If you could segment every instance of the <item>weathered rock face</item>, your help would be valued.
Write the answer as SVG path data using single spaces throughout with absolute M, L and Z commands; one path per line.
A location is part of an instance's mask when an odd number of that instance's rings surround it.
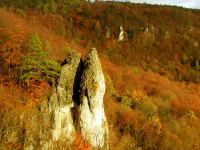
M 120 32 L 119 36 L 118 41 L 124 41 L 125 39 L 125 34 L 122 26 L 120 26 Z
M 75 138 L 76 128 L 73 122 L 78 122 L 79 127 L 82 135 L 85 140 L 91 145 L 93 149 L 109 149 L 108 144 L 108 128 L 106 118 L 104 111 L 103 98 L 105 91 L 105 82 L 103 73 L 96 49 L 92 49 L 82 65 L 81 55 L 74 53 L 68 63 L 63 66 L 58 84 L 56 88 L 52 94 L 52 96 L 49 102 L 49 111 L 52 116 L 53 120 L 52 137 L 52 141 L 56 141 L 63 140 L 67 142 L 72 143 Z M 73 115 L 72 108 L 79 106 L 80 104 L 80 113 L 79 120 L 74 120 Z
M 73 53 L 70 57 L 69 62 L 62 67 L 61 73 L 56 90 L 52 95 L 51 100 L 50 98 L 50 103 L 49 107 L 53 114 L 54 122 L 54 128 L 52 132 L 52 139 L 56 141 L 62 138 L 63 139 L 61 140 L 66 139 L 71 142 L 74 140 L 75 136 L 75 127 L 74 127 L 72 110 L 71 110 L 74 106 L 75 101 L 74 90 L 75 85 L 76 87 L 77 74 L 79 73 L 81 61 L 81 56 L 80 54 Z
M 104 111 L 103 98 L 105 91 L 105 84 L 104 77 L 99 58 L 98 57 L 96 49 L 92 49 L 88 55 L 88 56 L 84 63 L 84 68 L 81 80 L 80 91 L 80 126 L 82 135 L 85 140 L 89 142 L 94 149 L 108 149 L 108 128 L 106 119 Z
M 106 27 L 106 39 L 109 39 L 111 36 L 111 31 L 109 27 Z
M 66 63 L 62 67 L 61 73 L 57 85 L 53 89 L 50 98 L 43 101 L 36 105 L 30 106 L 30 109 L 17 112 L 15 115 L 9 115 L 14 113 L 12 111 L 5 111 L 7 115 L 0 114 L 0 122 L 5 122 L 0 125 L 0 133 L 7 133 L 0 137 L 0 149 L 7 145 L 18 145 L 18 149 L 33 150 L 37 149 L 42 150 L 68 150 L 75 139 L 76 132 L 81 132 L 83 137 L 92 147 L 92 149 L 101 149 L 105 150 L 109 149 L 108 144 L 108 128 L 104 111 L 103 98 L 105 91 L 105 84 L 104 77 L 99 59 L 96 51 L 94 48 L 88 55 L 87 59 L 85 60 L 84 65 L 81 59 L 81 55 L 76 53 L 72 53 Z M 13 116 L 8 120 L 8 115 Z M 21 142 L 19 146 L 19 140 Z M 10 149 L 15 149 L 11 147 Z

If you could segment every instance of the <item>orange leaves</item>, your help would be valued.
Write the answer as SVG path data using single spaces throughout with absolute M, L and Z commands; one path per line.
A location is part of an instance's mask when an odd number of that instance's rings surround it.
M 5 85 L 1 83 L 0 84 L 0 109 L 2 109 L 1 106 L 3 106 L 3 108 L 14 108 L 22 105 L 26 102 L 27 98 L 27 93 L 23 91 L 24 90 L 15 84 L 11 82 L 8 83 L 10 84 Z
M 43 100 L 47 99 L 48 94 L 50 94 L 50 90 L 51 90 L 50 86 L 47 82 L 43 81 L 44 82 L 35 83 L 32 81 L 30 81 L 29 90 L 28 92 L 25 88 L 18 85 L 15 84 L 17 83 L 10 82 L 7 84 L 0 83 L 0 110 L 2 105 L 3 106 L 10 108 L 10 107 L 12 108 L 20 106 L 35 106 L 35 104 L 39 103 Z
M 105 49 L 109 49 L 113 47 L 114 47 L 114 46 L 116 43 L 116 41 L 111 38 L 109 39 L 104 43 L 103 47 L 107 48 Z
M 39 102 L 41 101 L 43 97 L 47 96 L 50 92 L 51 89 L 49 84 L 45 81 L 41 81 L 36 83 L 36 82 L 31 80 L 28 84 L 29 85 L 28 89 L 29 87 L 29 98 L 30 100 L 35 102 Z
M 1 56 L 3 57 L 5 62 L 10 65 L 10 64 L 14 64 L 19 65 L 20 63 L 20 59 L 22 55 L 21 50 L 22 43 L 22 39 L 20 35 L 17 35 L 17 34 L 10 31 L 6 31 L 4 30 L 0 32 L 5 34 L 10 38 L 0 45 Z
M 19 18 L 11 13 L 9 13 L 5 11 L 0 11 L 0 15 L 4 16 L 0 19 L 6 22 L 6 25 L 2 25 L 0 28 L 0 37 L 2 42 L 0 44 L 0 48 L 1 56 L 4 60 L 4 62 L 8 65 L 19 65 L 22 54 L 22 49 L 23 43 L 26 37 L 25 29 L 23 21 Z
M 132 97 L 137 101 L 141 101 L 142 100 L 146 101 L 148 98 L 147 94 L 142 90 L 133 90 L 131 94 Z
M 85 143 L 85 142 L 82 138 L 80 134 L 78 134 L 77 133 L 76 138 L 74 142 L 74 150 L 91 150 L 91 148 L 89 144 Z

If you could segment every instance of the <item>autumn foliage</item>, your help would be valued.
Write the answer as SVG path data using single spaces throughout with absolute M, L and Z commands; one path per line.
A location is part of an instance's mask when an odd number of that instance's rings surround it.
M 73 145 L 74 149 L 75 150 L 91 150 L 91 149 L 90 145 L 85 142 L 81 136 L 81 134 L 77 134 Z
M 8 9 L 12 4 L 8 2 L 5 8 L 0 8 L 0 108 L 8 108 L 25 109 L 35 106 L 48 98 L 51 92 L 51 83 L 43 78 L 39 66 L 36 70 L 40 79 L 37 79 L 33 77 L 29 78 L 29 85 L 23 85 L 17 79 L 20 75 L 20 67 L 23 63 L 23 58 L 31 58 L 32 51 L 26 56 L 27 45 L 32 37 L 36 32 L 42 44 L 40 53 L 48 53 L 46 59 L 56 62 L 56 64 L 61 64 L 71 49 L 75 49 L 84 56 L 88 48 L 95 47 L 98 49 L 106 81 L 105 107 L 109 128 L 110 141 L 109 142 L 110 148 L 115 150 L 132 149 L 140 150 L 145 149 L 200 149 L 200 84 L 199 86 L 200 78 L 200 55 L 199 51 L 200 35 L 200 14 L 199 10 L 192 10 L 168 6 L 151 6 L 144 4 L 118 3 L 110 2 L 87 3 L 87 2 L 73 4 L 68 7 L 59 3 L 51 4 L 46 3 L 40 7 L 30 6 L 27 3 L 25 9 L 21 4 L 19 9 L 15 7 Z M 78 134 L 72 148 L 79 150 L 88 150 L 92 148 Z M 123 42 L 117 42 L 119 30 L 122 24 L 129 38 Z M 106 34 L 108 27 L 110 30 L 110 37 L 106 39 Z M 63 9 L 54 9 L 53 5 L 57 7 Z M 38 64 L 43 64 L 40 60 Z

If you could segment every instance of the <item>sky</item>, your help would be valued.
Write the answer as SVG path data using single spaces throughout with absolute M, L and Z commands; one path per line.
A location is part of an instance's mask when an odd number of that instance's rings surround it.
M 181 7 L 191 8 L 200 9 L 200 0 L 114 0 L 115 1 L 128 1 L 138 3 L 142 3 L 146 2 L 144 3 L 156 4 L 160 4 L 164 5 L 165 4 L 170 5 L 183 6 Z M 109 0 L 111 1 L 113 1 L 111 0 Z

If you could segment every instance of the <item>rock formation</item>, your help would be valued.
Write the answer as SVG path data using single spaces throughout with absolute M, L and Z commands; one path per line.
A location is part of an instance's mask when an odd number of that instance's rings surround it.
M 119 36 L 118 41 L 124 41 L 125 37 L 124 35 L 124 31 L 122 26 L 120 26 L 120 32 Z
M 111 31 L 109 27 L 106 27 L 106 39 L 109 39 L 111 36 Z
M 76 85 L 77 75 L 79 73 L 81 62 L 81 56 L 80 54 L 72 53 L 68 61 L 70 61 L 68 63 L 63 66 L 62 67 L 61 73 L 56 90 L 56 95 L 58 96 L 51 95 L 53 96 L 50 100 L 50 111 L 53 111 L 54 125 L 53 133 L 52 134 L 53 140 L 58 140 L 62 138 L 66 139 L 72 142 L 74 140 L 75 130 L 72 115 L 73 117 L 71 108 L 72 109 L 76 100 L 76 96 L 74 96 L 74 89 Z
M 80 109 L 80 122 L 81 132 L 84 139 L 89 142 L 94 149 L 108 149 L 108 128 L 106 119 L 104 111 L 103 101 L 103 97 L 105 92 L 105 84 L 104 77 L 99 58 L 98 57 L 96 49 L 92 49 L 88 55 L 84 63 L 84 68 L 81 80 L 80 91 L 80 102 L 81 100 Z
M 76 129 L 74 122 L 78 122 L 78 125 L 81 131 L 83 138 L 91 145 L 93 149 L 108 149 L 108 128 L 106 119 L 104 111 L 103 98 L 105 91 L 105 82 L 103 73 L 96 49 L 92 49 L 83 64 L 80 55 L 75 53 L 72 55 L 68 63 L 63 66 L 58 84 L 56 89 L 52 95 L 49 105 L 50 111 L 53 115 L 54 120 L 53 122 L 54 124 L 52 132 L 52 141 L 64 140 L 67 142 L 72 143 L 74 139 L 75 135 Z M 79 122 L 72 117 L 74 115 L 71 108 L 80 106 L 80 111 Z M 80 90 L 80 96 L 78 95 Z
M 121 25 L 120 28 L 120 33 L 118 39 L 119 43 L 121 40 L 121 42 L 127 40 L 128 39 L 127 32 L 126 33 Z
M 76 133 L 81 133 L 84 140 L 91 145 L 92 149 L 99 149 L 108 150 L 108 128 L 104 111 L 103 98 L 105 91 L 105 84 L 104 77 L 99 59 L 96 51 L 94 48 L 88 55 L 87 59 L 83 62 L 80 54 L 73 52 L 63 65 L 58 83 L 53 88 L 51 95 L 49 99 L 45 99 L 39 103 L 31 106 L 26 110 L 20 111 L 12 118 L 8 120 L 7 115 L 0 117 L 0 121 L 5 120 L 8 122 L 2 124 L 0 131 L 7 133 L 0 137 L 0 149 L 5 145 L 12 143 L 11 146 L 16 144 L 20 147 L 17 149 L 32 150 L 38 149 L 43 150 L 63 150 L 70 149 L 71 144 L 74 142 Z M 11 147 L 7 149 L 15 149 Z M 14 112 L 10 112 L 11 115 Z M 19 141 L 21 142 L 19 146 Z

